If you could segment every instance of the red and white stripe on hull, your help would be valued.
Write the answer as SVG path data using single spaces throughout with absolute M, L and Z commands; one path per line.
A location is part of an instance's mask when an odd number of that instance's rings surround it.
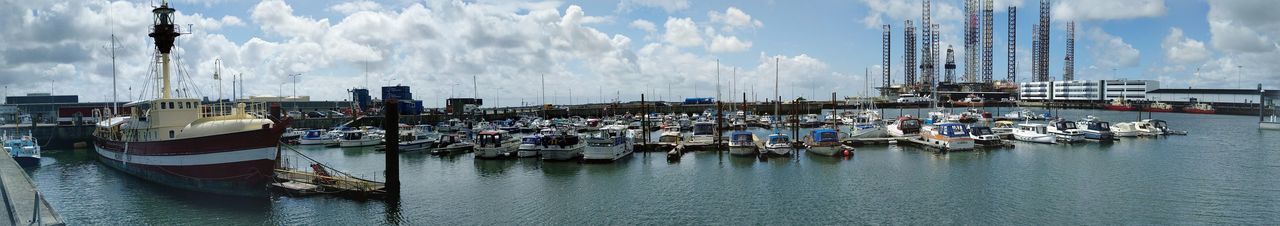
M 272 177 L 277 155 L 278 139 L 282 133 L 281 129 L 264 128 L 257 130 L 184 139 L 144 142 L 123 142 L 96 138 L 95 151 L 105 163 L 128 173 L 154 182 L 187 189 L 233 195 L 240 195 L 262 190 Z

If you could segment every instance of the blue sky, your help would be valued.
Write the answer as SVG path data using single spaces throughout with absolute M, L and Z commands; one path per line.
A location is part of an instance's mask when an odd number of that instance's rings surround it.
M 720 62 L 722 93 L 728 96 L 731 88 L 760 100 L 772 95 L 773 59 L 781 59 L 781 96 L 858 96 L 863 90 L 863 70 L 871 68 L 872 81 L 879 81 L 882 23 L 892 24 L 892 77 L 896 84 L 901 78 L 904 18 L 920 23 L 920 1 L 872 0 L 838 1 L 718 1 L 659 0 L 583 1 L 300 1 L 183 0 L 172 2 L 195 32 L 178 39 L 189 95 L 217 97 L 218 81 L 212 80 L 215 60 L 222 59 L 222 74 L 244 74 L 248 95 L 292 95 L 288 74 L 303 74 L 297 94 L 325 100 L 346 99 L 346 89 L 365 86 L 365 65 L 369 65 L 369 87 L 395 84 L 412 85 L 415 95 L 433 107 L 449 96 L 471 96 L 477 93 L 502 105 L 540 102 L 540 79 L 546 76 L 548 103 L 569 103 L 571 91 L 574 103 L 638 99 L 640 92 L 664 99 L 715 95 L 716 59 Z M 1081 79 L 1126 78 L 1160 80 L 1165 87 L 1235 88 L 1247 83 L 1280 88 L 1274 59 L 1280 56 L 1280 18 L 1263 10 L 1274 3 L 1260 0 L 1222 1 L 1102 0 L 1051 2 L 1054 14 L 1049 73 L 1060 80 L 1065 46 L 1065 21 L 1076 21 L 1076 78 Z M 103 90 L 50 87 L 50 81 L 66 81 L 110 88 L 110 34 L 120 34 L 119 71 L 121 99 L 146 98 L 149 48 L 146 36 L 150 1 L 27 1 L 4 9 L 0 18 L 8 44 L 0 48 L 0 79 L 9 94 L 49 92 L 81 95 L 85 101 L 106 101 L 112 98 Z M 1018 6 L 1019 82 L 1030 78 L 1031 27 L 1038 18 L 1039 0 L 998 0 L 994 19 L 993 78 L 1006 78 L 1006 5 Z M 959 77 L 964 71 L 961 41 L 963 0 L 933 1 L 933 19 L 942 26 L 943 46 L 955 45 Z M 230 96 L 230 80 L 224 82 L 222 96 Z M 480 82 L 479 91 L 471 87 L 473 75 Z M 731 87 L 733 70 L 737 70 L 739 80 Z

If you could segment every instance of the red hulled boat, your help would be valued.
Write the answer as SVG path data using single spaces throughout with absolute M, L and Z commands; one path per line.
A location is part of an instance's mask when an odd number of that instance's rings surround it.
M 251 108 L 242 103 L 231 106 L 206 106 L 196 98 L 171 98 L 170 75 L 170 54 L 174 40 L 179 34 L 172 20 L 176 11 L 165 3 L 153 10 L 155 25 L 150 37 L 155 39 L 156 51 L 160 58 L 159 66 L 162 85 L 155 99 L 133 102 L 122 106 L 129 109 L 127 115 L 115 115 L 114 109 L 103 109 L 94 113 L 102 118 L 95 130 L 95 152 L 104 164 L 146 180 L 170 186 L 197 191 L 236 196 L 266 196 L 267 184 L 272 181 L 278 155 L 278 141 L 288 124 L 288 120 L 277 117 L 271 119 L 261 118 L 246 112 L 258 112 L 263 108 Z
M 1104 109 L 1108 110 L 1119 111 L 1133 111 L 1137 108 L 1133 106 L 1127 101 L 1122 98 L 1117 98 L 1111 102 L 1106 105 L 1104 105 Z

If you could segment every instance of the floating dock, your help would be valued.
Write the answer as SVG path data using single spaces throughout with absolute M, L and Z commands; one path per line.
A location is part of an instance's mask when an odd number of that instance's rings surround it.
M 3 203 L 0 207 L 0 224 L 17 225 L 66 225 L 57 214 L 48 204 L 26 172 L 12 158 L 8 153 L 0 150 L 0 199 Z
M 893 144 L 919 146 L 932 151 L 939 152 L 948 152 L 952 151 L 942 147 L 931 144 L 916 136 L 908 136 L 906 137 L 867 138 L 849 138 L 841 141 L 842 144 L 849 146 L 878 145 L 883 144 Z M 1006 140 L 1002 140 L 1000 143 L 994 144 L 975 144 L 974 150 L 985 150 L 1001 148 L 1011 148 L 1015 146 Z
M 280 182 L 271 184 L 274 189 L 296 196 L 306 196 L 320 194 L 329 194 L 346 197 L 363 199 L 384 197 L 386 193 L 384 183 L 349 176 L 335 175 L 328 175 L 328 173 L 318 172 L 310 172 L 288 169 L 276 169 L 276 177 Z

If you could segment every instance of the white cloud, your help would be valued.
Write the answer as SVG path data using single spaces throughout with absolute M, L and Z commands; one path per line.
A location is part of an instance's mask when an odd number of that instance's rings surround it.
M 637 19 L 632 22 L 629 26 L 633 28 L 639 29 L 649 33 L 656 32 L 656 25 L 653 23 L 649 21 L 641 19 Z
M 1113 36 L 1096 27 L 1089 29 L 1087 36 L 1093 44 L 1091 48 L 1094 63 L 1100 67 L 1104 68 L 1133 67 L 1138 65 L 1140 55 L 1140 51 L 1124 41 L 1123 38 Z
M 629 11 L 633 7 L 639 6 L 640 7 L 654 7 L 661 8 L 668 12 L 673 12 L 689 8 L 690 4 L 689 0 L 621 0 L 618 5 L 618 11 Z
M 690 18 L 677 18 L 669 17 L 664 25 L 666 32 L 663 39 L 667 42 L 680 47 L 699 46 L 703 44 L 703 40 L 698 31 L 696 23 Z
M 251 17 L 256 23 L 260 24 L 262 30 L 270 34 L 279 35 L 286 37 L 293 37 L 314 39 L 325 33 L 329 25 L 328 19 L 321 19 L 317 20 L 305 17 L 294 16 L 292 7 L 280 0 L 266 0 L 255 5 L 251 11 Z
M 1074 20 L 1078 21 L 1099 20 L 1108 20 L 1127 19 L 1164 16 L 1166 8 L 1163 0 L 1074 0 L 1072 1 L 1058 1 L 1052 6 L 1051 15 L 1053 20 Z
M 881 0 L 861 0 L 868 8 L 870 12 L 861 20 L 866 28 L 878 28 L 885 23 L 884 20 L 886 18 L 896 25 L 900 25 L 904 19 L 911 19 L 914 23 L 919 24 L 919 19 L 922 7 L 920 1 Z
M 723 13 L 715 11 L 709 11 L 708 16 L 713 23 L 719 23 L 725 25 L 722 30 L 726 32 L 731 32 L 737 28 L 759 28 L 764 25 L 761 21 L 752 19 L 752 17 L 736 7 L 729 7 Z
M 349 2 L 346 2 L 334 5 L 328 8 L 328 10 L 345 14 L 352 14 L 357 12 L 366 11 L 376 11 L 381 10 L 382 6 L 378 3 L 371 1 L 353 1 Z
M 714 53 L 735 52 L 741 52 L 749 49 L 752 45 L 752 41 L 744 41 L 740 40 L 736 37 L 732 36 L 715 35 L 708 49 L 709 51 Z
M 1179 28 L 1174 27 L 1170 29 L 1170 33 L 1162 42 L 1161 46 L 1165 51 L 1165 58 L 1168 63 L 1179 64 L 1187 64 L 1203 62 L 1209 58 L 1210 53 L 1203 42 L 1183 36 L 1183 31 Z

